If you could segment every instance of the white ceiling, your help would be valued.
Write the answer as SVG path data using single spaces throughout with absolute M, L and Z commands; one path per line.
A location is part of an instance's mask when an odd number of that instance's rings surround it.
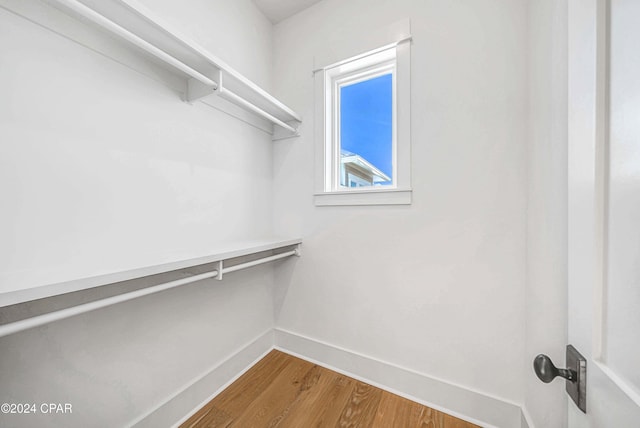
M 321 0 L 253 0 L 256 5 L 271 22 L 275 24 L 303 10 L 320 1 Z

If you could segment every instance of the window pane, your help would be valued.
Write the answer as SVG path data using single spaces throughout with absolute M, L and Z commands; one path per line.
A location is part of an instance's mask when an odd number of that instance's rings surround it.
M 361 187 L 392 184 L 393 173 L 392 168 L 393 145 L 392 134 L 393 130 L 392 103 L 393 99 L 392 74 L 384 75 L 350 85 L 340 87 L 340 172 L 341 186 L 352 187 Z

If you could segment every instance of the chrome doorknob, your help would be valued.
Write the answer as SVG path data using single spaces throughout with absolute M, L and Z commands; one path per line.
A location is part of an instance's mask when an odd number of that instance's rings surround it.
M 534 370 L 538 378 L 545 383 L 550 383 L 555 377 L 560 376 L 572 382 L 576 382 L 577 376 L 576 371 L 569 369 L 558 369 L 547 355 L 540 354 L 534 358 L 533 364 Z

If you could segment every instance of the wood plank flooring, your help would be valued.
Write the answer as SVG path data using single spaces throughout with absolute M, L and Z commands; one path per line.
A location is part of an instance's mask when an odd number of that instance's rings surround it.
M 320 427 L 405 428 L 471 428 L 477 426 L 432 409 L 285 353 L 274 350 L 185 422 L 180 428 L 236 427 L 241 428 L 271 428 L 275 427 L 312 428 Z

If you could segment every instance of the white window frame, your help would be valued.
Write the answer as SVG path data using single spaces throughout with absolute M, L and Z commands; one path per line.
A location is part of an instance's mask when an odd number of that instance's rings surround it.
M 346 86 L 362 82 L 389 74 L 392 76 L 392 185 L 385 185 L 385 188 L 397 188 L 397 160 L 396 115 L 396 62 L 395 47 L 363 58 L 330 68 L 325 71 L 325 89 L 325 105 L 327 110 L 325 114 L 325 118 L 326 134 L 331 136 L 325 140 L 325 158 L 332 160 L 325 162 L 325 191 L 333 192 L 344 191 L 354 191 L 354 189 L 341 185 L 341 142 L 340 137 L 341 119 L 340 115 L 341 89 Z
M 410 118 L 410 36 L 405 36 L 400 40 L 349 58 L 335 62 L 315 70 L 316 130 L 315 140 L 316 148 L 316 181 L 315 204 L 319 206 L 350 205 L 390 205 L 411 203 Z M 339 98 L 341 86 L 367 80 L 390 72 L 393 76 L 393 102 L 392 185 L 351 188 L 340 184 Z

